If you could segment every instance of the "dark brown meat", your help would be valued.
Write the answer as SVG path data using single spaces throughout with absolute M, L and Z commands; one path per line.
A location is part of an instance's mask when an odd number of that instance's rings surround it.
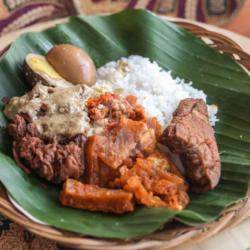
M 27 172 L 31 169 L 39 175 L 47 180 L 55 183 L 59 183 L 66 180 L 68 178 L 72 178 L 79 179 L 83 173 L 84 169 L 84 153 L 83 146 L 86 139 L 81 135 L 73 138 L 61 144 L 56 140 L 48 142 L 37 136 L 36 128 L 32 124 L 27 122 L 23 117 L 18 115 L 13 122 L 8 125 L 9 132 L 14 137 L 13 148 L 13 154 L 15 159 L 19 166 L 23 168 Z
M 60 194 L 60 201 L 62 205 L 67 206 L 84 209 L 95 212 L 95 211 L 99 211 L 109 213 L 123 214 L 124 213 L 134 211 L 133 194 L 122 190 L 116 190 L 101 188 L 95 185 L 84 184 L 76 180 L 68 179 L 64 184 L 63 189 Z
M 170 124 L 165 130 L 160 140 L 163 144 L 167 145 L 173 152 L 180 154 L 183 164 L 186 169 L 188 178 L 190 181 L 192 189 L 197 192 L 204 192 L 214 188 L 217 185 L 220 178 L 221 167 L 218 149 L 213 129 L 209 123 L 207 107 L 203 100 L 199 99 L 190 99 L 192 98 L 181 101 L 177 109 L 173 115 L 173 118 Z

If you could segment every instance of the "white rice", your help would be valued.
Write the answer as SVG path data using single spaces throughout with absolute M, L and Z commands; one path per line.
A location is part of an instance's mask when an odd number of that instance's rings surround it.
M 137 97 L 139 102 L 145 109 L 147 115 L 157 117 L 162 126 L 165 127 L 171 122 L 172 115 L 181 100 L 187 98 L 198 98 L 202 99 L 206 102 L 207 95 L 201 90 L 196 89 L 193 87 L 191 82 L 186 82 L 179 78 L 173 78 L 170 71 L 163 70 L 156 62 L 152 62 L 147 58 L 134 55 L 127 58 L 122 58 L 119 60 L 110 62 L 97 70 L 97 82 L 95 87 L 99 87 L 125 95 L 131 94 Z M 216 116 L 217 110 L 217 105 L 208 105 L 209 118 L 212 125 L 214 125 L 217 120 Z

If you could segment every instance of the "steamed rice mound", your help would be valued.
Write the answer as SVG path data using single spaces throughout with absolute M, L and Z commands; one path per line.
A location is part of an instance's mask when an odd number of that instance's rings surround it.
M 159 66 L 156 62 L 152 62 L 147 58 L 135 55 L 126 58 L 122 58 L 119 60 L 110 62 L 97 70 L 97 80 L 96 87 L 106 88 L 110 91 L 118 92 L 123 95 L 133 95 L 137 97 L 139 102 L 145 109 L 146 115 L 151 116 L 155 116 L 163 127 L 165 127 L 169 124 L 173 113 L 182 99 L 189 98 L 195 98 L 204 100 L 206 102 L 207 95 L 201 90 L 196 89 L 193 87 L 191 82 L 186 82 L 179 78 L 173 78 L 170 71 L 166 71 Z M 216 118 L 217 108 L 215 105 L 208 105 L 209 118 L 212 125 L 214 125 L 217 120 Z

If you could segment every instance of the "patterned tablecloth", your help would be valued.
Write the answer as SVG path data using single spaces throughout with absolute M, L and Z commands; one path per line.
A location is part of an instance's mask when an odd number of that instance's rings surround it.
M 40 237 L 36 236 L 32 234 L 15 223 L 12 222 L 0 215 L 0 249 L 3 250 L 58 250 L 59 248 L 57 247 L 55 242 L 52 242 Z
M 208 23 L 219 24 L 226 23 L 241 7 L 244 1 L 245 0 L 32 0 L 0 0 L 0 36 L 7 33 L 35 23 L 75 14 L 80 13 L 88 14 L 105 13 L 117 12 L 125 8 L 145 8 L 162 15 L 176 16 Z
M 221 24 L 227 22 L 240 8 L 245 0 L 38 0 L 34 1 L 26 0 L 0 0 L 0 35 L 31 25 L 35 23 L 66 16 L 73 15 L 78 13 L 89 14 L 117 12 L 125 8 L 146 8 L 162 15 L 175 16 L 191 19 L 214 24 Z M 66 250 L 66 248 L 59 246 L 55 243 L 40 237 L 36 236 L 0 215 L 0 250 L 7 250 Z

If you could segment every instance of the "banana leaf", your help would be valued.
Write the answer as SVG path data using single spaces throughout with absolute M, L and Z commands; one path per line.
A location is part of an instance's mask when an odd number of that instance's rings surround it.
M 164 21 L 155 15 L 142 10 L 127 10 L 117 14 L 108 16 L 81 16 L 71 17 L 68 22 L 42 32 L 24 34 L 18 38 L 0 61 L 0 98 L 22 94 L 29 89 L 23 78 L 22 65 L 25 55 L 30 52 L 44 54 L 55 44 L 64 43 L 70 43 L 82 48 L 91 55 L 98 68 L 107 62 L 134 54 L 145 56 L 159 63 L 164 69 L 172 71 L 173 75 L 192 82 L 195 87 L 204 91 L 208 96 L 208 103 L 218 104 L 219 110 L 218 115 L 219 121 L 216 125 L 215 131 L 220 150 L 222 165 L 222 176 L 219 184 L 215 189 L 204 194 L 190 194 L 191 202 L 185 210 L 178 212 L 167 209 L 138 207 L 134 213 L 118 216 L 89 212 L 61 206 L 58 201 L 59 187 L 48 184 L 45 189 L 42 180 L 33 175 L 26 175 L 16 164 L 11 155 L 11 141 L 6 132 L 5 128 L 7 121 L 2 112 L 3 106 L 1 106 L 0 121 L 0 180 L 16 202 L 35 218 L 57 228 L 90 236 L 123 239 L 128 239 L 145 236 L 159 229 L 172 218 L 176 218 L 188 224 L 206 223 L 216 219 L 226 207 L 246 197 L 250 178 L 250 79 L 247 73 L 233 60 L 227 56 L 217 52 L 187 31 L 169 22 Z

